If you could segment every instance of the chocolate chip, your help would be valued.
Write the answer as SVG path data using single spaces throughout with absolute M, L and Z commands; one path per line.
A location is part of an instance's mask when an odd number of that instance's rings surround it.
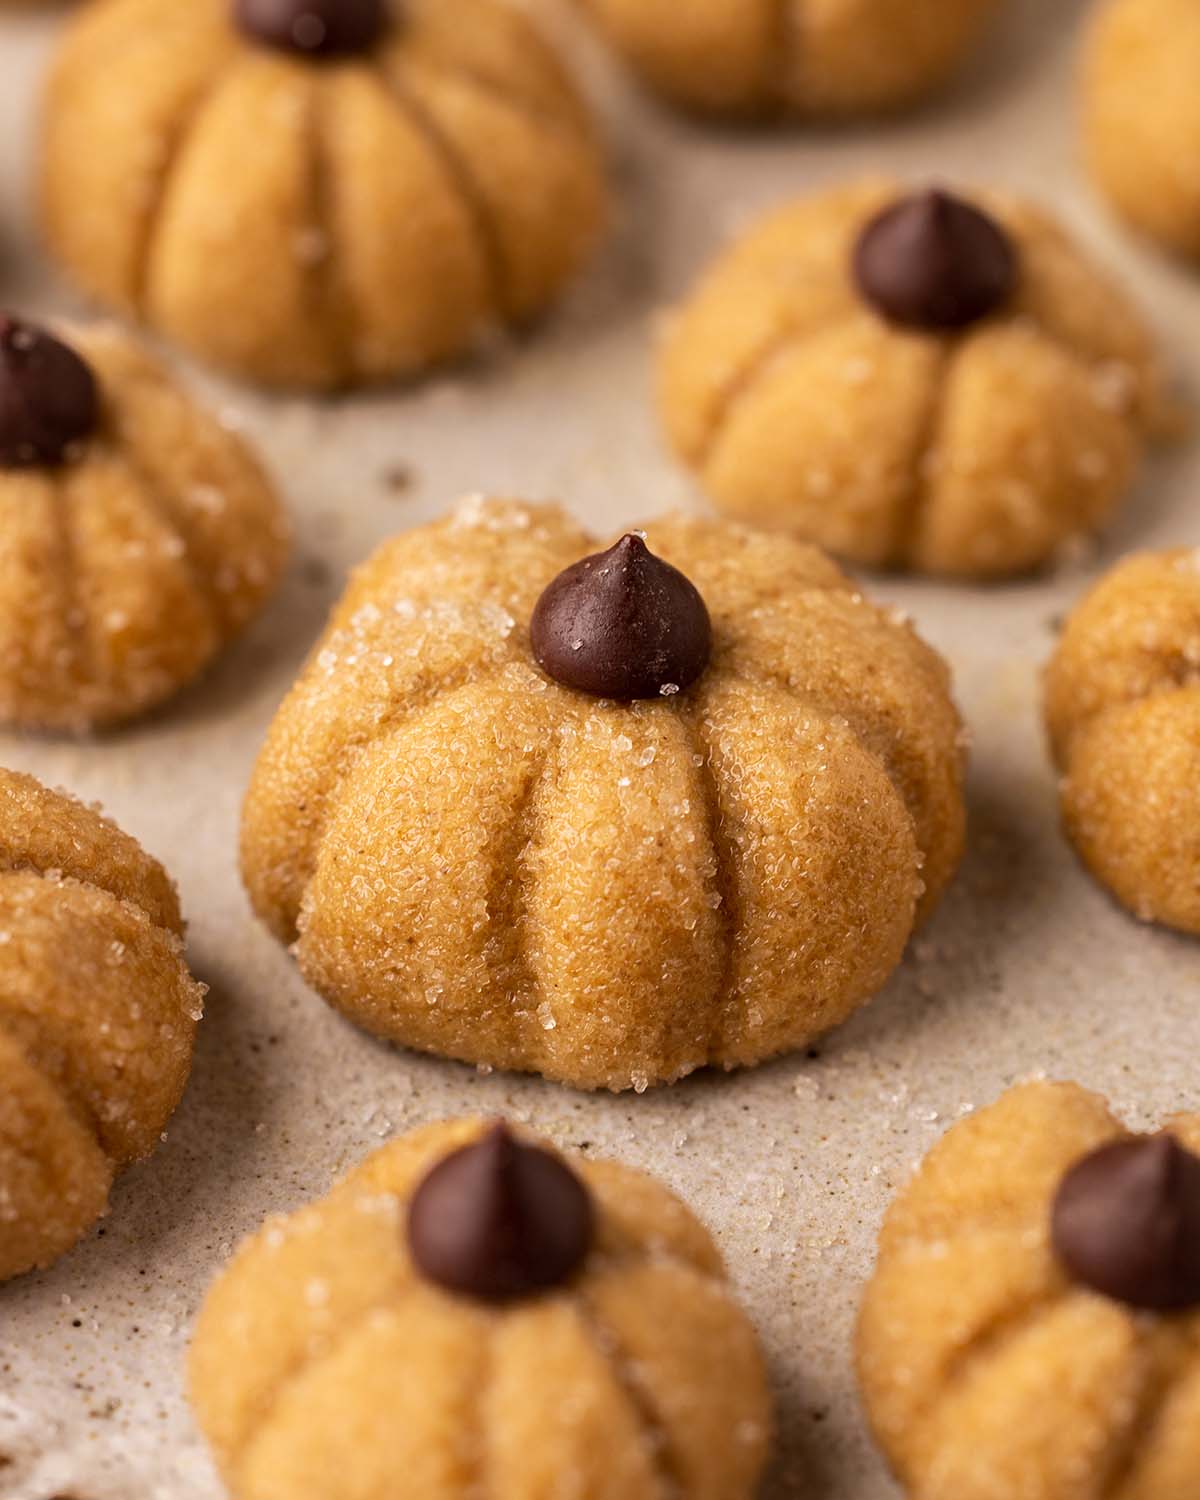
M 1017 253 L 1009 236 L 994 220 L 973 206 L 944 192 L 931 191 L 904 198 L 869 221 L 854 250 L 854 272 L 861 295 L 890 322 L 927 331 L 950 331 L 964 328 L 994 313 L 1012 296 L 1018 277 Z
M 273 48 L 313 58 L 342 57 L 369 52 L 381 38 L 389 22 L 387 0 L 234 0 L 234 16 L 239 29 L 254 41 Z
M 38 326 L 0 314 L 0 466 L 11 469 L 62 465 L 71 455 L 72 448 L 94 433 L 99 421 L 99 397 L 95 378 L 89 366 L 72 350 Z
M 593 1242 L 594 1216 L 590 1195 L 581 1180 L 557 1157 L 540 1148 L 519 1142 L 501 1122 L 472 1144 L 453 1153 L 432 1169 L 413 1196 L 408 1215 L 408 1239 L 414 1261 L 423 1276 L 450 1291 L 492 1303 L 529 1297 L 566 1283 L 585 1261 Z
M 1091 1153 L 1066 1173 L 1052 1210 L 1052 1238 L 1058 1258 L 1077 1280 L 1093 1290 L 1138 1309 L 1166 1312 L 1200 1307 L 1200 1160 L 1167 1134 L 1120 1141 Z
M 691 685 L 707 667 L 712 647 L 711 623 L 705 603 L 693 584 L 679 571 L 651 553 L 638 535 L 628 534 L 608 551 L 585 558 L 556 577 L 540 597 L 531 621 L 531 640 L 535 658 L 547 673 L 561 684 L 601 697 L 624 701 L 670 696 Z

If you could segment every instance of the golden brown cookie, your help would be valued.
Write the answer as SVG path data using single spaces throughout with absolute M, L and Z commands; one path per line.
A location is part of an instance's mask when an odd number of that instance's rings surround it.
M 1200 1157 L 1200 1115 L 1179 1116 L 1158 1136 L 1132 1136 L 1115 1120 L 1101 1098 L 1067 1082 L 1021 1085 L 947 1134 L 893 1204 L 880 1237 L 878 1265 L 863 1302 L 858 1333 L 859 1382 L 876 1435 L 912 1500 L 1178 1500 L 1200 1493 Z
M 478 1494 L 509 1500 L 571 1495 L 601 1500 L 752 1500 L 772 1429 L 770 1397 L 754 1332 L 727 1287 L 719 1257 L 707 1233 L 678 1199 L 650 1178 L 616 1163 L 560 1157 L 534 1137 L 464 1119 L 419 1129 L 376 1153 L 322 1201 L 269 1224 L 242 1248 L 209 1294 L 197 1324 L 189 1363 L 192 1402 L 235 1500 L 459 1500 Z
M 200 408 L 130 338 L 108 327 L 69 327 L 59 340 L 36 325 L 0 316 L 0 720 L 20 727 L 75 732 L 128 720 L 166 701 L 196 677 L 243 630 L 277 586 L 289 549 L 289 527 L 272 487 L 244 440 Z
M 971 578 L 1003 576 L 1034 568 L 1105 523 L 1127 490 L 1159 402 L 1159 374 L 1150 336 L 1131 304 L 1039 208 L 987 191 L 965 199 L 939 192 L 907 194 L 893 183 L 873 181 L 819 194 L 772 215 L 722 256 L 671 321 L 660 357 L 660 406 L 672 445 L 722 511 L 752 524 L 789 529 L 857 563 Z
M 1200 178 L 1193 167 L 1200 150 L 1200 13 L 1192 0 L 1108 0 L 1097 8 L 1086 45 L 1081 86 L 1083 131 L 1088 164 L 1096 182 L 1127 220 L 1174 250 L 1193 257 L 1200 257 Z
M 939 88 L 959 66 L 998 7 L 997 0 L 801 0 L 681 0 L 672 6 L 639 0 L 578 0 L 619 53 L 649 86 L 680 107 L 703 114 L 740 117 L 783 116 L 829 118 L 875 114 L 911 106 Z
M 204 990 L 188 973 L 182 954 L 182 923 L 174 887 L 159 864 L 99 813 L 20 774 L 0 770 L 0 1281 L 51 1262 L 69 1250 L 104 1212 L 114 1173 L 152 1150 L 185 1089 Z
M 915 923 L 931 912 L 956 866 L 963 842 L 962 744 L 945 665 L 896 614 L 875 607 L 816 549 L 715 522 L 668 518 L 594 560 L 595 543 L 559 509 L 475 499 L 444 521 L 387 542 L 358 573 L 270 731 L 244 808 L 242 870 L 257 912 L 296 953 L 307 980 L 361 1026 L 406 1045 L 488 1065 L 536 1071 L 580 1087 L 642 1088 L 712 1064 L 732 1069 L 805 1044 L 878 991 L 899 960 Z
M 490 0 L 187 0 L 100 0 L 71 23 L 49 83 L 42 154 L 42 206 L 49 243 L 85 290 L 236 374 L 270 385 L 327 388 L 420 373 L 433 363 L 463 353 L 497 326 L 527 322 L 555 298 L 597 240 L 606 199 L 601 159 L 585 109 L 555 56 L 516 8 Z
M 1072 612 L 1047 671 L 1045 713 L 1054 760 L 1062 773 L 1061 800 L 1066 832 L 1092 873 L 1140 918 L 1200 934 L 1200 554 L 1192 548 L 1129 557 L 1102 579 Z

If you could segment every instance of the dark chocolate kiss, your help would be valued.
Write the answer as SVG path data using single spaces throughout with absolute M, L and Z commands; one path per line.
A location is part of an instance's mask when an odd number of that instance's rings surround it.
M 1009 237 L 995 221 L 968 203 L 943 192 L 931 191 L 904 198 L 872 219 L 861 234 L 854 252 L 854 272 L 861 295 L 884 317 L 894 323 L 928 331 L 954 331 L 970 325 L 998 310 L 1014 292 L 1018 274 L 1017 254 Z
M 388 24 L 387 0 L 233 0 L 235 20 L 239 28 L 255 42 L 277 49 L 313 58 L 350 56 L 369 52 L 380 39 Z
M 70 455 L 71 448 L 93 434 L 99 421 L 99 397 L 95 378 L 89 366 L 72 350 L 38 326 L 0 314 L 0 467 L 15 468 L 62 465 Z
M 1167 1134 L 1121 1141 L 1098 1149 L 1076 1164 L 1063 1179 L 1052 1210 L 1053 1245 L 1061 1262 L 1077 1280 L 1093 1290 L 1137 1309 L 1168 1312 L 1200 1307 L 1200 1160 Z
M 531 621 L 531 640 L 535 658 L 548 674 L 563 685 L 602 697 L 623 701 L 669 696 L 691 685 L 706 668 L 712 649 L 711 623 L 705 603 L 693 584 L 679 571 L 650 552 L 640 537 L 629 533 L 608 551 L 585 558 L 564 571 L 550 583 L 538 602 Z
M 594 1218 L 591 1199 L 583 1183 L 559 1158 L 540 1148 L 519 1142 L 501 1122 L 472 1144 L 449 1155 L 429 1172 L 412 1199 L 408 1219 L 408 1239 L 414 1262 L 423 1276 L 450 1291 L 488 1302 L 501 1302 L 532 1296 L 564 1284 L 583 1265 L 593 1242 Z

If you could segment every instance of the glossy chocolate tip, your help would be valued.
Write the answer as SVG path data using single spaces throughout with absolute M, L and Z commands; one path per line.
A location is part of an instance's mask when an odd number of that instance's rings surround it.
M 583 559 L 557 576 L 542 594 L 531 619 L 531 641 L 534 657 L 551 678 L 567 687 L 618 702 L 670 697 L 691 686 L 706 669 L 712 652 L 712 628 L 708 610 L 696 587 L 678 570 L 653 554 L 639 534 L 629 533 L 608 550 Z
M 1069 1170 L 1060 1187 L 1052 1211 L 1052 1240 L 1059 1260 L 1077 1282 L 1134 1309 L 1168 1313 L 1200 1307 L 1200 1160 L 1168 1134 L 1117 1141 L 1092 1152 Z
M 590 1195 L 579 1177 L 555 1154 L 520 1141 L 502 1121 L 473 1143 L 451 1154 L 432 1169 L 414 1194 L 408 1213 L 408 1239 L 413 1260 L 422 1276 L 448 1291 L 488 1303 L 501 1303 L 542 1294 L 568 1282 L 586 1261 L 594 1239 L 594 1212 Z
M 38 325 L 7 314 L 0 314 L 0 467 L 12 469 L 62 466 L 97 429 L 100 417 L 100 400 L 96 379 L 89 365 L 73 350 Z
M 316 60 L 345 58 L 368 54 L 382 38 L 392 19 L 387 0 L 233 0 L 233 16 L 238 29 L 254 43 L 297 56 Z
M 953 332 L 969 327 L 1001 309 L 1014 293 L 1019 273 L 1017 252 L 1009 235 L 994 219 L 972 205 L 944 191 L 930 190 L 901 199 L 873 218 L 860 235 L 853 256 L 853 272 L 861 295 L 884 319 L 902 326 L 930 332 Z

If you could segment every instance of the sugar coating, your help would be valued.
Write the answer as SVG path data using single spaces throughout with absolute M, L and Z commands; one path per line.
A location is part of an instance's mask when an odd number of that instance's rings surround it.
M 1175 251 L 1200 257 L 1200 178 L 1194 165 L 1200 150 L 1200 14 L 1192 0 L 1109 0 L 1097 9 L 1085 46 L 1081 91 L 1083 136 L 1088 165 L 1097 183 L 1125 218 Z
M 705 114 L 741 116 L 782 115 L 822 118 L 878 113 L 910 106 L 940 87 L 957 68 L 997 8 L 997 0 L 767 0 L 684 0 L 669 7 L 640 0 L 579 0 L 612 43 L 649 85 L 679 106 Z
M 101 390 L 101 427 L 63 467 L 0 471 L 0 720 L 26 728 L 80 731 L 132 719 L 167 700 L 198 675 L 256 614 L 278 583 L 290 547 L 287 519 L 266 476 L 245 443 L 197 405 L 133 341 L 111 327 L 67 327 L 61 334 L 91 365 Z
M 1191 548 L 1131 556 L 1106 575 L 1072 612 L 1046 674 L 1045 714 L 1053 755 L 1062 774 L 1061 803 L 1065 830 L 1091 872 L 1140 918 L 1200 933 L 1200 629 L 1200 554 Z
M 650 703 L 613 704 L 556 685 L 534 664 L 527 626 L 539 594 L 559 571 L 600 547 L 557 508 L 475 499 L 446 520 L 387 542 L 358 573 L 267 736 L 244 809 L 242 873 L 258 913 L 295 950 L 305 976 L 330 1001 L 368 1029 L 411 1046 L 494 1066 L 530 1070 L 580 1086 L 642 1089 L 709 1063 L 734 1068 L 807 1043 L 879 989 L 956 868 L 963 837 L 961 738 L 944 662 L 893 614 L 871 605 L 818 550 L 718 522 L 673 518 L 646 527 L 647 545 L 696 583 L 714 620 L 713 662 L 694 687 Z
M 1057 1261 L 1050 1240 L 1050 1206 L 1066 1170 L 1095 1147 L 1128 1136 L 1101 1098 L 1071 1083 L 1036 1082 L 1011 1089 L 998 1102 L 950 1129 L 891 1207 L 880 1237 L 878 1264 L 863 1301 L 858 1330 L 858 1377 L 875 1434 L 912 1500 L 1165 1500 L 1200 1493 L 1200 1313 L 1147 1316 L 1072 1283 Z M 1200 1114 L 1168 1122 L 1181 1144 L 1200 1149 Z
M 197 1417 L 236 1500 L 390 1500 L 400 1492 L 430 1500 L 464 1500 L 483 1493 L 504 1500 L 586 1495 L 589 1500 L 750 1500 L 764 1464 L 773 1420 L 764 1366 L 753 1329 L 731 1296 L 717 1250 L 690 1210 L 654 1180 L 620 1164 L 570 1157 L 597 1205 L 597 1239 L 584 1267 L 563 1290 L 499 1309 L 446 1293 L 420 1277 L 409 1256 L 405 1228 L 407 1201 L 431 1166 L 487 1128 L 479 1119 L 424 1126 L 372 1155 L 324 1200 L 269 1224 L 243 1246 L 208 1296 L 197 1323 L 190 1358 L 190 1390 Z
M 602 164 L 585 109 L 557 59 L 524 16 L 496 0 L 403 0 L 403 16 L 368 57 L 331 66 L 256 46 L 233 25 L 230 0 L 101 0 L 70 24 L 50 79 L 44 119 L 41 189 L 43 219 L 51 246 L 86 291 L 152 326 L 202 357 L 259 383 L 323 389 L 411 374 L 464 351 L 493 327 L 528 320 L 553 300 L 598 238 L 607 198 Z
M 0 1281 L 62 1256 L 105 1211 L 111 1181 L 118 1169 L 151 1152 L 181 1096 L 190 1068 L 194 1033 L 205 991 L 189 974 L 182 957 L 182 924 L 175 890 L 163 869 L 138 844 L 93 810 L 18 773 L 0 770 Z
M 1019 255 L 1019 285 L 1002 313 L 951 337 L 903 330 L 885 322 L 860 296 L 851 273 L 854 246 L 867 221 L 907 190 L 895 182 L 871 180 L 814 195 L 771 215 L 720 257 L 670 323 L 659 360 L 661 418 L 677 451 L 722 511 L 751 524 L 788 529 L 860 564 L 979 579 L 1036 568 L 1104 524 L 1126 492 L 1150 427 L 1162 418 L 1159 372 L 1150 336 L 1125 294 L 1090 264 L 1049 216 L 1027 202 L 987 190 L 969 195 L 1008 231 Z

